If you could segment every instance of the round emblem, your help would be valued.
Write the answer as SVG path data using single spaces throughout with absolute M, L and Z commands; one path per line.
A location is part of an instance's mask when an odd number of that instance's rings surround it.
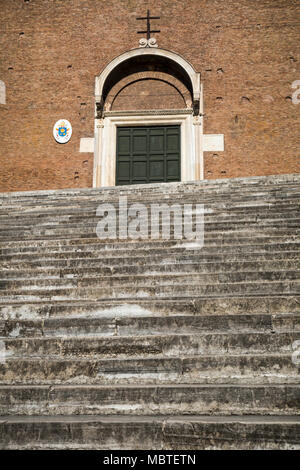
M 66 119 L 62 119 L 58 121 L 54 124 L 53 131 L 53 135 L 55 139 L 58 143 L 66 143 L 70 140 L 72 133 L 72 127 L 69 121 L 65 120 Z

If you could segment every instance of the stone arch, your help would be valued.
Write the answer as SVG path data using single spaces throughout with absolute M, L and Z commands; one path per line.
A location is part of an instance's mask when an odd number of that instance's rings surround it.
M 110 62 L 96 79 L 95 90 L 96 106 L 98 119 L 103 116 L 104 105 L 108 96 L 115 85 L 130 75 L 145 72 L 153 72 L 166 73 L 166 71 L 178 81 L 182 83 L 189 92 L 191 97 L 194 115 L 199 115 L 200 91 L 200 74 L 195 71 L 191 64 L 178 54 L 170 51 L 158 48 L 138 48 L 124 53 L 114 59 Z
M 183 83 L 176 78 L 170 74 L 162 72 L 149 71 L 145 71 L 132 74 L 122 79 L 112 87 L 107 96 L 104 105 L 104 111 L 110 111 L 112 107 L 114 102 L 120 93 L 127 87 L 136 82 L 146 80 L 155 80 L 164 82 L 174 87 L 181 96 L 185 104 L 185 108 L 192 108 L 192 100 L 191 93 Z
M 166 126 L 175 125 L 180 126 L 180 160 L 181 170 L 180 175 L 181 181 L 190 181 L 203 179 L 203 156 L 202 145 L 203 123 L 203 88 L 200 82 L 200 74 L 195 71 L 191 64 L 178 54 L 170 51 L 154 47 L 141 47 L 124 53 L 112 60 L 95 79 L 95 127 L 93 187 L 115 186 L 116 182 L 117 140 L 117 127 L 156 126 Z M 130 93 L 124 96 L 125 100 L 119 110 L 111 110 L 111 106 L 116 96 L 120 95 L 126 86 L 132 86 L 135 91 L 139 88 L 140 96 L 154 90 L 149 82 L 149 90 L 144 88 L 146 79 L 150 81 L 159 80 L 158 90 L 173 87 L 180 100 L 167 99 L 159 108 L 146 107 L 142 109 L 126 109 Z M 164 107 L 169 103 L 171 108 Z M 176 107 L 180 101 L 180 108 Z

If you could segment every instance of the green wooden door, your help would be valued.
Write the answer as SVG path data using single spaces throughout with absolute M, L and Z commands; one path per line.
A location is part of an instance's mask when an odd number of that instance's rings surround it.
M 162 182 L 180 181 L 180 125 L 172 126 L 125 127 L 117 127 L 117 147 L 116 170 L 116 185 L 140 184 Z

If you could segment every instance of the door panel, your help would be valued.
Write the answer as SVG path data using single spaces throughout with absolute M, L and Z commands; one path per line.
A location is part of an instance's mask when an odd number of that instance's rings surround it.
M 180 181 L 180 126 L 160 126 L 138 127 L 117 127 L 117 150 L 116 173 L 116 185 L 176 181 Z

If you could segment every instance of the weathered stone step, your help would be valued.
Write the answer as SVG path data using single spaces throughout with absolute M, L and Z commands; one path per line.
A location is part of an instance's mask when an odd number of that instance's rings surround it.
M 246 214 L 259 216 L 262 215 L 270 216 L 272 214 L 276 217 L 276 213 L 282 213 L 297 212 L 300 200 L 300 191 L 296 194 L 281 194 L 281 197 L 266 193 L 261 193 L 254 195 L 235 194 L 230 197 L 221 194 L 211 195 L 202 195 L 196 192 L 187 197 L 180 195 L 165 197 L 162 193 L 151 199 L 143 199 L 137 195 L 134 199 L 128 198 L 127 205 L 128 211 L 135 203 L 142 204 L 150 214 L 152 207 L 164 205 L 170 208 L 175 204 L 179 204 L 181 208 L 188 212 L 192 211 L 203 210 L 206 215 L 214 217 L 216 215 L 228 217 L 229 214 L 233 216 L 239 215 L 243 218 Z M 43 222 L 48 220 L 57 221 L 70 221 L 72 217 L 75 221 L 82 218 L 95 218 L 97 210 L 101 204 L 106 203 L 112 204 L 117 214 L 119 213 L 119 198 L 113 197 L 106 200 L 105 199 L 91 200 L 83 203 L 79 200 L 74 200 L 72 204 L 67 201 L 64 203 L 51 202 L 44 204 L 39 201 L 35 201 L 31 204 L 23 203 L 0 208 L 0 217 L 1 225 L 28 221 L 33 220 Z
M 215 188 L 190 186 L 186 181 L 179 186 L 171 188 L 170 183 L 166 186 L 161 185 L 155 192 L 152 184 L 146 191 L 139 191 L 136 186 L 132 188 L 128 187 L 126 192 L 119 192 L 117 186 L 108 191 L 101 187 L 94 195 L 91 189 L 87 189 L 83 197 L 68 195 L 62 189 L 57 193 L 58 197 L 54 197 L 46 192 L 45 197 L 39 197 L 38 192 L 23 192 L 23 197 L 19 198 L 13 193 L 8 193 L 5 200 L 0 193 L 0 215 L 7 216 L 10 211 L 22 214 L 29 212 L 44 212 L 51 211 L 55 207 L 62 211 L 67 209 L 72 210 L 93 210 L 103 203 L 111 203 L 118 205 L 121 197 L 127 198 L 128 206 L 135 203 L 142 203 L 146 206 L 155 203 L 184 203 L 188 204 L 199 203 L 212 204 L 218 208 L 230 206 L 237 207 L 264 207 L 268 204 L 273 205 L 293 204 L 299 200 L 299 181 L 292 186 L 280 186 L 275 189 L 264 185 L 258 190 L 248 187 L 222 190 L 220 186 Z
M 57 207 L 62 214 L 67 210 L 75 212 L 96 210 L 99 205 L 103 203 L 113 203 L 118 209 L 119 205 L 120 197 L 127 198 L 128 207 L 135 203 L 142 203 L 147 207 L 153 204 L 160 204 L 164 203 L 170 205 L 174 203 L 194 204 L 201 203 L 215 207 L 218 209 L 233 207 L 238 209 L 242 207 L 249 208 L 253 207 L 264 208 L 269 204 L 271 208 L 275 203 L 279 206 L 296 204 L 300 197 L 299 183 L 291 187 L 280 187 L 275 190 L 268 188 L 262 188 L 258 191 L 248 188 L 237 188 L 232 191 L 223 191 L 217 188 L 210 192 L 209 188 L 189 188 L 187 183 L 182 183 L 181 187 L 184 191 L 170 192 L 170 186 L 161 186 L 159 191 L 153 191 L 153 187 L 149 187 L 147 192 L 139 192 L 136 187 L 128 191 L 126 195 L 118 192 L 118 188 L 113 188 L 109 194 L 104 188 L 99 190 L 98 194 L 93 195 L 90 189 L 87 189 L 84 198 L 78 196 L 72 197 L 66 196 L 63 191 L 60 191 L 60 199 L 56 198 L 47 197 L 43 199 L 38 197 L 37 191 L 22 199 L 14 198 L 14 193 L 10 193 L 5 203 L 0 197 L 0 217 L 7 217 L 11 211 L 14 215 L 39 214 L 45 214 Z
M 205 223 L 212 224 L 232 223 L 251 222 L 264 223 L 269 221 L 288 220 L 299 219 L 299 208 L 300 196 L 299 202 L 293 205 L 289 204 L 285 206 L 276 204 L 271 208 L 269 204 L 262 208 L 256 208 L 251 211 L 248 207 L 233 211 L 229 207 L 217 210 L 213 207 L 206 207 L 199 209 L 193 204 L 190 210 L 186 208 L 184 212 L 185 215 L 189 214 L 194 217 L 198 214 L 204 214 Z M 31 230 L 37 227 L 40 229 L 58 229 L 67 227 L 71 228 L 86 227 L 94 227 L 100 221 L 102 217 L 96 215 L 96 210 L 92 211 L 85 211 L 81 213 L 62 214 L 58 213 L 49 215 L 35 213 L 31 215 L 26 213 L 22 216 L 1 217 L 0 235 L 6 231 Z M 148 212 L 146 217 L 141 213 L 138 220 L 150 222 L 151 206 L 145 206 Z M 119 215 L 119 211 L 117 207 L 115 209 L 117 223 L 120 227 Z M 134 217 L 128 216 L 129 221 Z M 183 213 L 183 205 L 180 206 Z M 162 226 L 165 220 L 161 220 Z
M 146 243 L 155 243 L 157 244 L 166 242 L 170 244 L 178 243 L 181 239 L 175 239 L 174 234 L 173 225 L 170 226 L 170 238 L 163 238 L 161 226 L 159 228 L 159 237 L 152 236 L 150 232 L 149 237 L 142 239 L 134 239 L 129 236 L 126 238 L 108 238 L 102 239 L 97 237 L 96 230 L 96 224 L 91 232 L 85 237 L 80 234 L 78 238 L 76 232 L 73 231 L 73 237 L 68 237 L 64 239 L 54 233 L 52 238 L 38 239 L 21 239 L 1 241 L 0 246 L 2 250 L 21 248 L 26 248 L 30 249 L 46 247 L 53 248 L 58 247 L 62 249 L 66 248 L 81 247 L 85 247 L 85 245 L 98 246 L 117 242 L 122 244 L 127 243 L 132 244 L 136 244 L 140 241 Z M 254 224 L 240 228 L 234 227 L 230 230 L 224 231 L 218 228 L 206 231 L 204 226 L 205 239 L 210 243 L 215 241 L 220 242 L 231 242 L 233 237 L 236 241 L 249 239 L 251 242 L 256 239 L 268 240 L 274 239 L 293 240 L 300 236 L 300 228 L 287 228 L 283 226 L 278 227 L 254 225 Z M 189 241 L 185 236 L 184 232 L 182 232 L 182 241 Z M 193 224 L 193 230 L 196 228 Z
M 101 250 L 105 250 L 109 249 L 113 246 L 119 249 L 129 246 L 130 249 L 147 247 L 152 248 L 165 248 L 180 247 L 180 243 L 185 246 L 189 243 L 184 238 L 182 241 L 171 239 L 172 240 L 154 239 L 150 239 L 146 241 L 140 240 L 139 242 L 131 240 L 118 240 L 118 243 L 115 239 L 107 240 L 97 240 L 90 239 L 89 243 L 67 244 L 62 244 L 58 243 L 49 245 L 45 244 L 40 246 L 18 246 L 11 248 L 6 248 L 0 249 L 0 254 L 1 258 L 7 256 L 14 256 L 21 254 L 58 253 L 62 253 L 83 252 L 89 252 L 93 251 L 97 253 Z M 295 233 L 292 235 L 283 235 L 261 236 L 254 232 L 252 236 L 242 237 L 231 234 L 225 237 L 211 236 L 210 235 L 204 238 L 205 245 L 219 247 L 225 245 L 248 245 L 252 244 L 256 245 L 267 244 L 286 244 L 298 242 L 300 239 L 300 229 L 299 236 Z
M 268 204 L 273 205 L 275 204 L 282 205 L 290 203 L 293 204 L 299 200 L 299 181 L 292 186 L 280 186 L 275 189 L 270 187 L 262 187 L 258 190 L 248 187 L 222 190 L 220 186 L 215 188 L 203 187 L 193 187 L 185 182 L 179 186 L 171 188 L 169 182 L 167 186 L 162 185 L 155 191 L 152 185 L 142 192 L 135 188 L 128 187 L 127 194 L 124 191 L 120 193 L 117 187 L 111 188 L 111 191 L 107 191 L 103 188 L 99 189 L 97 193 L 93 193 L 91 189 L 87 189 L 83 197 L 68 195 L 62 189 L 56 194 L 60 197 L 54 197 L 49 194 L 41 198 L 37 192 L 23 192 L 23 198 L 16 197 L 15 193 L 8 193 L 5 201 L 0 193 L 0 215 L 7 216 L 9 212 L 13 211 L 20 214 L 24 213 L 45 212 L 58 208 L 62 211 L 67 209 L 72 210 L 93 210 L 103 203 L 113 203 L 115 206 L 119 204 L 120 197 L 127 198 L 128 207 L 135 203 L 142 203 L 147 206 L 154 203 L 165 203 L 169 204 L 176 203 L 184 203 L 188 204 L 199 203 L 212 204 L 218 208 L 230 206 L 237 207 L 264 207 Z
M 251 448 L 300 448 L 300 419 L 298 415 L 300 394 L 299 365 L 295 358 L 300 338 L 300 287 L 299 264 L 300 250 L 299 175 L 216 182 L 179 183 L 86 190 L 0 195 L 0 267 L 2 271 L 0 283 L 0 414 L 35 414 L 39 417 L 11 416 L 2 418 L 1 447 L 56 448 L 99 448 L 99 440 L 105 449 L 150 445 L 148 449 L 163 448 L 242 448 L 245 444 Z M 104 202 L 118 204 L 119 195 L 128 195 L 128 207 L 134 202 L 168 204 L 181 203 L 204 204 L 204 247 L 198 242 L 176 241 L 171 226 L 171 240 L 99 240 L 96 235 L 96 208 Z M 233 413 L 239 418 L 220 416 Z
M 165 384 L 182 383 L 215 384 L 280 384 L 299 383 L 299 367 L 292 362 L 292 354 L 266 354 L 210 355 L 171 357 L 158 357 L 123 359 L 86 359 L 81 358 L 65 359 L 20 357 L 16 358 L 8 358 L 0 362 L 0 384 L 41 384 L 105 384 L 109 385 L 120 384 Z
M 55 236 L 53 238 L 44 240 L 28 240 L 6 241 L 0 243 L 0 253 L 3 254 L 11 252 L 16 252 L 33 251 L 41 249 L 53 250 L 84 249 L 88 246 L 92 248 L 103 247 L 104 244 L 116 243 L 116 240 L 102 240 L 98 238 L 70 238 L 64 239 L 60 238 L 56 239 Z M 282 242 L 297 240 L 300 235 L 300 229 L 270 228 L 264 228 L 260 230 L 257 228 L 254 230 L 249 229 L 237 230 L 230 232 L 216 231 L 212 233 L 205 233 L 205 242 L 212 243 L 237 243 L 240 239 L 242 243 L 247 241 L 252 242 L 256 240 L 266 241 L 273 240 L 282 240 Z M 155 239 L 149 238 L 148 243 L 164 244 L 165 243 L 174 244 L 178 243 L 178 240 Z M 128 243 L 133 244 L 140 243 L 142 240 L 138 242 L 129 238 L 127 239 L 117 239 L 121 243 Z
M 3 214 L 10 209 L 17 210 L 23 208 L 26 210 L 49 209 L 56 207 L 62 209 L 67 207 L 72 208 L 80 207 L 93 208 L 102 203 L 118 203 L 120 197 L 126 197 L 129 205 L 141 201 L 146 204 L 155 203 L 169 203 L 181 201 L 188 203 L 193 203 L 197 194 L 196 202 L 208 201 L 216 203 L 254 203 L 260 206 L 264 206 L 268 202 L 274 202 L 283 203 L 287 200 L 292 201 L 299 198 L 299 182 L 293 184 L 274 186 L 263 185 L 259 188 L 237 186 L 234 188 L 223 188 L 219 185 L 212 186 L 206 185 L 192 185 L 186 182 L 171 186 L 171 182 L 166 185 L 161 184 L 155 188 L 152 184 L 145 188 L 137 188 L 137 186 L 127 186 L 126 190 L 119 191 L 117 187 L 111 188 L 108 192 L 107 188 L 100 188 L 93 192 L 90 188 L 86 189 L 84 193 L 78 194 L 65 193 L 65 190 L 58 190 L 55 196 L 47 191 L 42 194 L 37 191 L 33 192 L 22 192 L 21 198 L 13 192 L 6 195 L 3 199 L 3 193 L 0 194 L 1 210 Z M 139 189 L 146 189 L 142 191 Z
M 299 271 L 291 270 L 265 271 L 248 271 L 225 273 L 197 273 L 192 272 L 186 273 L 171 272 L 161 273 L 157 273 L 149 271 L 143 274 L 115 275 L 117 274 L 80 277 L 73 275 L 66 278 L 55 278 L 51 277 L 44 279 L 39 279 L 34 277 L 27 279 L 8 280 L 4 278 L 0 278 L 0 292 L 7 294 L 9 293 L 14 294 L 21 290 L 23 292 L 27 290 L 31 292 L 38 291 L 41 289 L 48 289 L 52 290 L 64 288 L 70 288 L 79 289 L 85 287 L 89 288 L 94 287 L 99 287 L 103 288 L 108 287 L 138 287 L 143 286 L 152 287 L 168 285 L 173 283 L 192 286 L 213 284 L 222 286 L 225 283 L 251 283 L 259 281 L 265 282 L 282 281 L 300 281 L 300 268 Z
M 299 222 L 299 210 L 297 204 L 292 211 L 284 208 L 280 211 L 275 205 L 274 210 L 266 208 L 264 212 L 253 211 L 249 213 L 245 210 L 238 213 L 232 213 L 228 210 L 221 215 L 213 213 L 213 209 L 209 207 L 202 209 L 188 211 L 186 214 L 190 216 L 188 220 L 196 221 L 196 214 L 202 215 L 205 223 L 211 230 L 219 228 L 223 226 L 228 229 L 229 226 L 236 227 L 249 224 L 250 226 L 254 224 L 263 226 L 276 225 L 281 220 L 285 225 L 294 222 Z M 32 215 L 27 219 L 22 220 L 14 219 L 12 214 L 9 221 L 1 220 L 1 237 L 6 233 L 15 233 L 30 232 L 34 233 L 66 230 L 67 228 L 82 232 L 85 228 L 93 230 L 93 229 L 103 217 L 95 213 L 88 216 L 84 211 L 84 216 L 77 217 L 74 221 L 70 216 L 65 215 L 61 221 L 58 215 L 52 214 L 48 221 L 38 216 Z M 136 214 L 125 219 L 123 215 L 121 221 L 117 212 L 116 217 L 117 226 L 122 228 L 127 226 L 131 220 L 136 220 Z M 139 214 L 139 219 L 142 223 L 147 221 L 151 226 L 151 211 L 149 207 L 147 215 Z M 162 227 L 168 223 L 164 218 L 160 218 L 158 227 Z M 171 226 L 173 223 L 173 214 L 171 217 Z
M 264 237 L 220 239 L 213 237 L 205 239 L 203 248 L 197 240 L 170 240 L 156 239 L 134 241 L 132 240 L 116 240 L 102 241 L 84 244 L 60 246 L 45 246 L 28 248 L 26 247 L 19 249 L 18 248 L 3 250 L 0 251 L 0 260 L 7 260 L 13 259 L 19 256 L 22 259 L 28 257 L 48 256 L 49 258 L 57 256 L 73 256 L 78 255 L 89 256 L 93 253 L 96 255 L 100 252 L 108 256 L 112 254 L 124 251 L 134 252 L 138 250 L 143 252 L 147 251 L 152 254 L 159 253 L 185 253 L 190 249 L 196 252 L 196 248 L 206 251 L 212 248 L 215 251 L 222 248 L 232 251 L 235 247 L 239 248 L 255 246 L 261 248 L 270 245 L 273 247 L 285 248 L 290 246 L 290 249 L 298 246 L 294 244 L 300 244 L 300 237 L 294 236 L 286 237 Z
M 300 242 L 261 244 L 228 245 L 222 244 L 220 246 L 204 244 L 202 248 L 197 241 L 193 242 L 187 242 L 184 244 L 179 243 L 178 246 L 164 247 L 154 247 L 141 243 L 141 248 L 130 248 L 130 244 L 118 248 L 118 245 L 111 244 L 106 250 L 99 249 L 98 253 L 102 258 L 117 257 L 117 255 L 121 257 L 125 256 L 129 258 L 128 254 L 132 254 L 133 257 L 146 256 L 160 256 L 164 258 L 173 255 L 184 255 L 189 254 L 190 256 L 197 255 L 202 257 L 206 256 L 221 255 L 223 256 L 230 253 L 236 256 L 238 254 L 278 252 L 282 251 L 287 252 L 300 252 Z M 30 260 L 41 260 L 68 259 L 68 261 L 72 259 L 82 259 L 95 257 L 95 251 L 86 249 L 85 251 L 71 251 L 66 254 L 65 252 L 49 252 L 45 251 L 42 253 L 26 253 L 15 255 L 0 255 L 0 266 L 9 261 L 13 263 Z
M 223 297 L 225 296 L 208 297 L 194 296 L 190 298 L 167 297 L 158 299 L 152 298 L 139 298 L 122 300 L 118 299 L 112 299 L 99 301 L 69 300 L 63 302 L 51 300 L 32 302 L 7 302 L 0 306 L 1 318 L 5 320 L 22 319 L 30 320 L 63 317 L 70 318 L 85 317 L 89 319 L 107 317 L 117 318 L 121 317 L 158 316 L 168 317 L 176 314 L 202 316 L 212 315 L 241 314 L 281 314 L 285 315 L 291 312 L 300 313 L 300 295 L 279 295 L 278 293 L 271 296 L 263 295 L 248 296 L 250 295 Z
M 79 337 L 25 338 L 6 338 L 2 340 L 1 359 L 16 357 L 23 358 L 27 356 L 31 358 L 89 358 L 93 359 L 100 358 L 127 358 L 139 356 L 139 358 L 156 357 L 160 358 L 177 357 L 184 355 L 197 356 L 214 354 L 215 356 L 233 354 L 268 354 L 272 353 L 283 354 L 293 353 L 293 343 L 298 340 L 300 345 L 300 332 L 270 333 L 258 332 L 252 333 L 238 332 L 189 334 L 174 334 L 171 329 L 168 335 L 164 334 L 136 336 L 112 336 L 108 337 L 102 336 Z
M 93 210 L 103 203 L 112 203 L 117 206 L 119 205 L 120 197 L 127 198 L 128 207 L 135 203 L 142 203 L 146 206 L 157 203 L 160 204 L 184 203 L 189 204 L 198 203 L 211 204 L 218 208 L 230 206 L 237 207 L 264 207 L 268 204 L 272 205 L 276 204 L 281 205 L 293 204 L 299 200 L 299 183 L 293 186 L 287 187 L 278 187 L 275 191 L 271 188 L 263 187 L 257 191 L 250 188 L 237 188 L 231 191 L 227 190 L 223 191 L 219 188 L 214 189 L 194 187 L 189 188 L 188 183 L 182 183 L 181 188 L 185 191 L 177 190 L 170 192 L 170 186 L 161 186 L 157 192 L 153 191 L 153 187 L 149 187 L 147 192 L 139 192 L 136 187 L 123 194 L 119 193 L 117 188 L 112 188 L 112 192 L 108 192 L 103 188 L 94 196 L 89 188 L 86 192 L 83 199 L 78 196 L 70 197 L 66 196 L 63 191 L 60 191 L 60 198 L 54 198 L 50 196 L 43 199 L 39 198 L 36 192 L 22 199 L 15 198 L 13 193 L 9 193 L 9 197 L 4 203 L 0 195 L 1 208 L 0 215 L 7 216 L 10 210 L 21 215 L 28 212 L 32 213 L 36 212 L 45 213 L 52 210 L 56 207 L 61 211 L 68 210 Z
M 151 416 L 83 416 L 24 416 L 16 417 L 2 416 L 0 423 L 1 449 L 12 450 L 17 449 L 22 450 L 55 449 L 134 450 L 142 449 L 147 450 L 234 450 L 300 450 L 300 421 L 299 416 L 172 416 L 165 417 Z M 157 465 L 158 461 L 151 461 L 147 464 Z M 180 463 L 184 465 L 187 461 L 182 459 Z
M 63 287 L 51 286 L 47 289 L 38 288 L 13 290 L 8 293 L 0 297 L 0 304 L 4 304 L 17 301 L 22 302 L 49 300 L 57 300 L 66 301 L 71 299 L 76 300 L 84 299 L 88 300 L 109 299 L 122 299 L 148 297 L 164 297 L 175 296 L 185 298 L 189 298 L 195 296 L 220 296 L 269 295 L 281 293 L 283 295 L 300 295 L 300 281 L 272 281 L 224 283 L 220 284 L 199 284 L 191 285 L 188 278 L 186 284 L 180 283 L 179 284 L 173 283 L 162 285 L 154 285 L 150 287 L 148 284 L 136 286 L 130 284 L 123 286 L 92 287 Z
M 259 204 L 255 201 L 250 201 L 242 202 L 242 197 L 237 201 L 227 201 L 223 202 L 207 201 L 200 201 L 195 193 L 192 199 L 188 201 L 182 198 L 165 201 L 161 200 L 156 202 L 147 203 L 141 200 L 139 201 L 150 215 L 152 210 L 163 207 L 172 209 L 172 206 L 178 205 L 185 214 L 189 214 L 204 213 L 207 220 L 228 219 L 236 220 L 239 217 L 243 219 L 257 217 L 258 220 L 268 218 L 288 217 L 299 215 L 299 211 L 300 193 L 297 198 L 289 198 L 280 201 L 274 200 L 267 200 Z M 9 226 L 32 225 L 33 222 L 43 224 L 58 224 L 82 222 L 90 222 L 99 220 L 100 215 L 97 215 L 97 210 L 101 203 L 88 206 L 77 205 L 73 207 L 67 207 L 56 206 L 44 208 L 38 205 L 32 210 L 22 210 L 22 206 L 18 209 L 12 207 L 10 213 L 0 215 L 1 226 Z M 118 218 L 121 210 L 123 215 L 124 208 L 120 209 L 118 201 L 112 203 Z M 130 202 L 127 206 L 127 211 L 132 208 Z M 145 216 L 141 212 L 140 217 Z
M 177 385 L 140 386 L 136 385 L 118 386 L 88 386 L 84 385 L 40 386 L 0 386 L 0 415 L 92 415 L 149 415 L 212 415 L 260 415 L 264 414 L 273 415 L 297 415 L 299 410 L 300 392 L 300 385 L 210 385 L 176 384 Z
M 164 264 L 146 264 L 142 265 L 131 263 L 133 264 L 108 266 L 104 265 L 96 266 L 91 267 L 88 263 L 84 266 L 70 268 L 66 267 L 60 267 L 59 269 L 52 267 L 39 268 L 34 266 L 24 269 L 20 268 L 15 270 L 3 268 L 2 272 L 3 280 L 24 279 L 29 279 L 34 276 L 35 279 L 54 278 L 83 278 L 95 275 L 135 275 L 151 273 L 154 274 L 169 273 L 174 272 L 179 274 L 200 273 L 206 274 L 213 273 L 231 273 L 252 271 L 263 272 L 263 271 L 270 272 L 278 271 L 282 270 L 291 271 L 298 268 L 299 263 L 297 259 L 294 260 L 288 260 L 274 261 L 270 260 L 264 261 L 241 261 L 218 263 L 199 263 L 187 262 L 181 263 L 175 261 Z
M 25 191 L 6 193 L 0 193 L 0 199 L 3 205 L 13 202 L 24 202 L 34 199 L 46 202 L 50 200 L 60 202 L 82 199 L 105 199 L 105 197 L 119 197 L 120 194 L 129 196 L 138 195 L 142 196 L 159 194 L 163 193 L 166 198 L 168 195 L 173 196 L 179 193 L 183 196 L 196 191 L 205 193 L 210 192 L 220 193 L 225 192 L 230 195 L 238 192 L 255 194 L 271 193 L 275 196 L 278 192 L 279 195 L 285 191 L 293 193 L 298 191 L 299 174 L 293 175 L 277 175 L 253 177 L 247 177 L 227 179 L 222 179 L 182 182 L 157 183 L 120 186 L 100 188 L 81 188 L 54 190 Z
M 237 273 L 250 271 L 251 272 L 255 270 L 257 273 L 267 272 L 292 271 L 299 267 L 299 262 L 296 258 L 295 260 L 268 261 L 244 262 L 237 261 L 233 262 L 217 263 L 198 263 L 188 262 L 182 263 L 174 261 L 173 263 L 161 264 L 149 264 L 139 265 L 132 260 L 132 264 L 108 266 L 103 265 L 91 267 L 88 263 L 84 266 L 70 268 L 66 267 L 55 268 L 45 266 L 44 268 L 34 267 L 24 269 L 20 268 L 15 270 L 2 268 L 1 276 L 3 281 L 12 280 L 26 280 L 34 277 L 34 279 L 58 279 L 77 278 L 84 279 L 88 277 L 93 277 L 93 275 L 103 276 L 114 275 L 150 275 L 159 275 L 163 273 L 171 273 L 184 274 L 188 275 L 192 273 L 214 274 L 221 273 Z
M 245 193 L 248 191 L 253 195 L 257 190 L 261 193 L 270 192 L 280 195 L 285 189 L 293 193 L 298 190 L 299 174 L 284 175 L 251 177 L 246 177 L 230 179 L 222 179 L 184 182 L 148 184 L 143 184 L 101 188 L 93 189 L 89 188 L 67 189 L 59 190 L 27 191 L 7 193 L 0 193 L 0 199 L 3 205 L 7 203 L 32 200 L 32 199 L 44 201 L 51 200 L 71 201 L 72 198 L 79 199 L 105 198 L 105 196 L 112 197 L 118 197 L 119 194 L 132 196 L 132 194 L 143 196 L 145 198 L 146 194 L 150 194 L 154 195 L 155 193 L 173 196 L 180 193 L 183 195 L 189 192 L 202 191 L 205 193 L 212 193 L 215 189 L 217 193 L 221 193 L 226 190 L 230 196 L 235 193 L 233 191 Z
M 252 230 L 260 228 L 271 231 L 277 227 L 282 230 L 291 231 L 292 227 L 299 230 L 299 210 L 298 207 L 294 211 L 283 209 L 281 213 L 277 208 L 272 212 L 267 209 L 265 214 L 259 214 L 254 211 L 253 214 L 248 214 L 243 211 L 235 215 L 229 213 L 222 216 L 205 213 L 203 217 L 199 215 L 198 221 L 203 221 L 207 232 L 219 234 L 222 230 L 226 233 L 231 230 L 236 233 L 243 232 L 247 233 L 247 227 Z M 53 215 L 47 217 L 48 222 L 39 217 L 30 216 L 28 220 L 15 220 L 11 214 L 9 222 L 1 220 L 0 233 L 2 244 L 3 240 L 9 242 L 8 237 L 15 238 L 21 235 L 31 235 L 36 237 L 40 235 L 51 235 L 59 237 L 63 234 L 71 235 L 73 232 L 73 239 L 78 233 L 82 239 L 84 233 L 95 233 L 98 224 L 102 218 L 93 216 L 73 218 L 70 217 L 61 220 Z M 161 232 L 165 226 L 170 226 L 172 233 L 174 225 L 172 215 L 170 221 L 164 218 L 159 220 L 158 229 Z M 116 228 L 125 231 L 130 225 L 130 220 L 137 220 L 129 217 L 127 221 L 120 223 L 118 216 L 116 219 Z M 139 221 L 142 225 L 147 224 L 149 232 L 151 227 L 151 220 L 150 215 L 146 219 L 139 216 Z M 193 228 L 195 228 L 196 217 L 193 212 L 192 220 L 193 224 Z
M 120 187 L 90 188 L 67 189 L 57 190 L 25 191 L 20 192 L 0 193 L 0 200 L 4 209 L 11 204 L 32 204 L 37 201 L 43 204 L 71 204 L 75 202 L 89 203 L 91 201 L 106 201 L 110 199 L 117 199 L 121 196 L 127 196 L 131 201 L 141 197 L 145 200 L 151 199 L 157 197 L 162 199 L 175 198 L 181 196 L 182 198 L 192 196 L 195 192 L 200 196 L 221 195 L 230 197 L 248 195 L 256 196 L 261 199 L 265 195 L 269 195 L 279 199 L 286 194 L 293 196 L 299 194 L 299 175 L 295 174 L 293 180 L 280 180 L 280 175 L 265 177 L 258 177 L 208 180 L 198 181 L 150 184 L 128 185 Z
M 228 315 L 211 315 L 207 316 L 183 315 L 176 314 L 167 317 L 150 316 L 122 317 L 122 315 L 113 317 L 108 316 L 92 317 L 79 316 L 70 318 L 60 317 L 35 320 L 0 320 L 0 338 L 41 337 L 45 338 L 77 336 L 84 336 L 88 342 L 90 336 L 126 336 L 133 335 L 138 336 L 153 335 L 182 334 L 222 333 L 229 332 L 257 333 L 262 332 L 300 332 L 300 314 L 244 314 Z
M 300 258 L 300 251 L 282 251 L 243 253 L 235 253 L 223 254 L 221 249 L 218 254 L 202 254 L 201 250 L 193 251 L 188 250 L 183 253 L 176 253 L 160 255 L 128 256 L 112 256 L 108 257 L 103 253 L 103 257 L 96 257 L 57 259 L 32 260 L 28 259 L 24 260 L 20 260 L 0 261 L 0 265 L 2 272 L 19 269 L 21 271 L 25 269 L 43 269 L 54 268 L 59 269 L 64 268 L 73 269 L 90 267 L 91 268 L 109 267 L 109 269 L 118 268 L 122 266 L 135 265 L 143 268 L 148 265 L 150 266 L 155 263 L 163 265 L 173 263 L 180 264 L 182 263 L 187 264 L 192 262 L 196 262 L 202 265 L 214 265 L 217 263 L 243 263 L 249 260 L 259 263 L 267 261 L 275 262 L 284 261 L 295 263 L 294 266 L 298 266 L 298 261 Z
M 96 238 L 96 231 L 97 223 L 92 224 L 85 224 L 81 225 L 75 224 L 72 228 L 71 224 L 59 227 L 45 228 L 35 225 L 27 229 L 8 229 L 1 232 L 0 237 L 0 241 L 23 239 L 29 239 L 33 240 L 42 238 L 43 239 L 49 239 L 54 236 L 57 238 L 70 237 L 74 238 L 74 234 L 77 238 L 84 237 Z M 300 229 L 300 217 L 282 220 L 282 218 L 271 220 L 273 219 L 267 219 L 266 221 L 248 220 L 238 220 L 234 222 L 210 222 L 205 220 L 204 225 L 204 232 L 213 232 L 217 230 L 230 231 L 239 230 L 243 228 L 259 230 L 263 230 L 263 227 L 273 228 L 280 227 L 278 228 L 296 229 Z M 149 239 L 151 234 L 149 225 L 148 228 Z M 125 225 L 120 228 L 125 229 Z M 158 231 L 161 233 L 162 229 Z

